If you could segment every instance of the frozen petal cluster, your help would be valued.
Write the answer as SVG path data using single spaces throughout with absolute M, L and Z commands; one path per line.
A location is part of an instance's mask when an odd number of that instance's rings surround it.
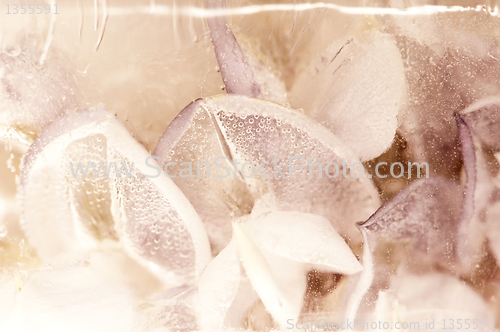
M 459 319 L 495 327 L 498 314 L 500 247 L 500 100 L 496 79 L 499 36 L 474 25 L 461 27 L 454 18 L 426 16 L 407 20 L 396 17 L 366 17 L 356 21 L 357 28 L 330 42 L 310 60 L 282 76 L 275 73 L 242 29 L 236 33 L 223 11 L 228 8 L 224 0 L 206 0 L 206 24 L 226 94 L 195 99 L 179 112 L 160 138 L 153 152 L 146 150 L 120 121 L 104 107 L 79 107 L 76 77 L 62 59 L 50 57 L 42 64 L 36 51 L 0 51 L 0 136 L 7 147 L 13 138 L 30 147 L 15 152 L 23 157 L 16 186 L 17 206 L 9 209 L 8 189 L 0 191 L 0 254 L 25 257 L 16 264 L 6 260 L 0 266 L 0 330 L 11 331 L 260 331 L 300 329 L 300 322 L 328 320 L 418 324 L 416 330 L 453 330 Z M 429 170 L 420 179 L 380 179 L 367 172 L 379 161 L 428 162 Z M 339 169 L 331 177 L 326 166 L 357 165 L 359 177 Z M 301 61 L 290 58 L 312 23 L 308 22 L 289 51 L 290 68 Z M 491 14 L 472 13 L 491 26 Z M 292 32 L 302 19 L 294 17 Z M 3 241 L 5 231 L 14 234 Z

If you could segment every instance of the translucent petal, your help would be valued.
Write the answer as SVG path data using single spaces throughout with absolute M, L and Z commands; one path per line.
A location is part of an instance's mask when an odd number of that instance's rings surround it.
M 162 174 L 146 177 L 152 170 L 145 165 L 150 155 L 136 142 L 122 125 L 104 110 L 79 112 L 52 123 L 31 146 L 25 158 L 21 178 L 23 223 L 29 239 L 42 257 L 49 258 L 61 252 L 74 249 L 93 247 L 103 239 L 121 239 L 129 253 L 151 268 L 169 282 L 180 282 L 179 278 L 189 278 L 200 273 L 210 258 L 207 238 L 201 222 L 191 205 L 172 181 Z M 107 169 L 108 175 L 102 170 L 98 170 L 99 162 Z M 88 162 L 95 162 L 94 169 Z M 117 165 L 112 170 L 112 161 Z M 83 166 L 78 170 L 78 162 Z M 89 173 L 84 176 L 84 168 Z
M 402 190 L 382 207 L 362 225 L 364 229 L 394 238 L 407 239 L 413 242 L 414 248 L 427 254 L 432 259 L 442 262 L 459 257 L 462 264 L 470 265 L 472 250 L 467 243 L 472 242 L 478 243 L 482 241 L 470 241 L 474 232 L 469 231 L 471 221 L 475 211 L 474 198 L 476 183 L 476 159 L 473 140 L 469 128 L 458 113 L 456 117 L 466 178 L 463 190 L 452 182 L 441 178 L 432 178 L 418 179 Z
M 497 200 L 496 202 L 492 203 L 491 207 L 488 208 L 486 216 L 487 220 L 487 226 L 488 230 L 486 234 L 489 240 L 489 244 L 497 262 L 497 264 L 500 263 L 500 205 L 500 201 Z M 498 186 L 497 188 L 497 194 L 498 192 Z
M 496 96 L 491 96 L 479 100 L 470 105 L 460 113 L 460 118 L 464 120 L 462 127 L 469 131 L 466 135 L 462 135 L 462 142 L 466 137 L 471 147 L 473 157 L 468 157 L 469 163 L 467 163 L 464 155 L 464 167 L 466 170 L 468 182 L 470 177 L 469 172 L 473 175 L 476 180 L 467 191 L 474 190 L 474 193 L 470 195 L 474 201 L 468 204 L 469 215 L 472 208 L 474 218 L 471 223 L 462 225 L 462 232 L 466 231 L 470 234 L 467 239 L 468 241 L 468 248 L 473 252 L 478 252 L 486 234 L 490 240 L 490 244 L 496 257 L 498 256 L 499 251 L 496 244 L 498 236 L 498 223 L 495 221 L 498 216 L 497 192 L 499 187 L 498 177 L 492 177 L 488 169 L 490 163 L 487 161 L 483 146 L 490 150 L 497 151 L 500 146 L 500 137 L 498 134 L 500 127 L 500 117 L 497 115 L 500 107 L 500 98 Z M 476 139 L 476 145 L 472 142 L 471 133 Z M 483 231 L 486 224 L 487 232 Z M 473 163 L 471 167 L 466 165 Z M 468 173 L 466 169 L 470 169 Z
M 345 147 L 340 140 L 323 127 L 309 120 L 302 115 L 273 103 L 242 97 L 233 96 L 206 100 L 207 108 L 215 111 L 215 118 L 230 149 L 233 161 L 237 159 L 250 163 L 256 167 L 254 177 L 248 177 L 251 172 L 247 169 L 243 169 L 248 182 L 253 188 L 266 185 L 268 191 L 275 195 L 280 208 L 318 214 L 327 218 L 338 232 L 352 240 L 359 237 L 359 233 L 354 225 L 355 220 L 360 220 L 379 204 L 378 194 L 367 175 L 354 172 L 360 178 L 354 178 L 352 173 L 344 177 L 340 170 L 344 159 L 352 166 L 357 160 L 350 150 Z M 339 165 L 339 172 L 335 173 L 333 163 Z M 319 166 L 313 163 L 321 164 L 321 174 L 318 176 Z M 331 178 L 325 175 L 327 166 Z M 300 167 L 300 163 L 304 166 L 300 170 L 292 169 Z
M 393 39 L 376 28 L 356 38 L 335 42 L 298 77 L 290 95 L 292 107 L 302 108 L 315 119 L 321 122 L 353 150 L 362 162 L 375 158 L 384 152 L 391 146 L 397 127 L 397 118 L 402 100 L 406 91 L 404 69 L 401 55 Z
M 201 147 L 206 154 L 197 153 L 190 161 L 194 166 L 197 162 L 213 162 L 217 157 L 226 158 L 228 163 L 216 168 L 224 178 L 225 191 L 229 193 L 229 199 L 222 196 L 219 187 L 204 189 L 205 184 L 198 179 L 184 179 L 179 181 L 191 181 L 190 187 L 214 192 L 214 200 L 223 198 L 223 204 L 229 205 L 234 202 L 233 193 L 242 191 L 243 186 L 234 186 L 230 181 L 238 182 L 244 180 L 247 190 L 257 198 L 264 192 L 269 192 L 276 196 L 279 207 L 285 210 L 297 210 L 318 214 L 327 218 L 341 235 L 348 237 L 348 241 L 360 241 L 360 235 L 354 224 L 360 220 L 365 220 L 379 205 L 378 194 L 373 184 L 366 174 L 360 176 L 358 172 L 361 165 L 352 152 L 344 146 L 340 140 L 325 128 L 313 122 L 306 117 L 291 110 L 273 103 L 241 96 L 228 95 L 199 101 L 195 115 L 190 115 L 191 121 L 185 116 L 180 120 L 184 129 L 179 130 L 181 125 L 172 128 L 175 138 L 168 138 L 167 148 L 161 148 L 163 156 L 171 149 L 173 155 L 180 154 L 185 147 L 197 147 L 207 135 L 213 147 Z M 211 118 L 213 129 L 208 134 L 205 128 L 197 123 L 198 119 L 207 119 Z M 358 162 L 353 173 L 360 178 L 356 178 L 342 165 L 343 159 L 351 165 Z M 329 178 L 324 171 L 328 164 L 328 170 Z M 319 165 L 321 163 L 321 175 L 318 175 Z M 164 135 L 169 136 L 170 127 Z M 185 130 L 184 134 L 180 138 L 180 132 Z M 339 167 L 337 172 L 333 163 Z M 226 162 L 220 158 L 219 163 Z M 193 201 L 195 206 L 200 203 Z M 243 170 L 243 163 L 247 163 Z M 186 187 L 178 183 L 181 188 Z M 190 109 L 189 114 L 195 111 Z
M 175 118 L 161 138 L 153 154 L 159 157 L 159 164 L 167 171 L 170 176 L 175 176 L 173 180 L 191 202 L 203 221 L 210 240 L 213 254 L 217 255 L 228 243 L 232 234 L 231 220 L 235 217 L 239 217 L 250 212 L 253 205 L 253 198 L 242 178 L 228 177 L 222 177 L 225 172 L 217 167 L 216 158 L 230 155 L 210 112 L 200 106 L 204 104 L 202 100 L 198 100 L 189 105 Z M 181 172 L 190 163 L 193 167 L 193 177 L 181 177 Z M 217 163 L 233 168 L 230 162 L 220 159 Z M 209 166 L 197 167 L 198 163 L 201 165 L 207 162 Z
M 475 194 L 476 214 L 472 224 L 475 228 L 476 233 L 481 232 L 481 235 L 486 235 L 489 241 L 489 245 L 494 255 L 497 262 L 500 262 L 500 179 L 500 175 L 492 176 L 486 167 L 487 163 L 482 151 L 476 149 L 478 161 L 477 186 Z M 497 164 L 500 162 L 500 154 L 496 152 L 495 157 Z M 482 240 L 485 238 L 477 236 L 477 238 Z
M 240 270 L 240 263 L 237 244 L 232 240 L 211 262 L 205 270 L 198 284 L 198 294 L 197 307 L 199 324 L 201 329 L 212 330 L 223 330 L 224 324 L 227 312 L 233 301 L 237 293 L 241 277 Z
M 9 127 L 13 127 L 29 135 L 34 135 L 44 128 L 48 123 L 64 113 L 76 109 L 75 86 L 76 84 L 73 77 L 64 66 L 63 59 L 50 58 L 41 65 L 39 61 L 40 55 L 28 50 L 13 49 L 6 51 L 0 52 L 0 109 L 0 134 Z
M 307 267 L 330 272 L 344 274 L 352 274 L 360 272 L 362 268 L 351 250 L 337 232 L 332 227 L 329 221 L 323 217 L 316 215 L 298 212 L 271 212 L 252 219 L 243 225 L 248 233 L 262 252 L 267 252 L 289 260 L 304 263 L 303 273 L 305 274 Z

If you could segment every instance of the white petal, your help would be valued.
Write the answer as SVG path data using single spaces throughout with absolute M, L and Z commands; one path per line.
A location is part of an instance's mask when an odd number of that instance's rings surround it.
M 234 237 L 237 243 L 242 263 L 245 269 L 247 275 L 253 287 L 259 296 L 268 311 L 281 328 L 284 328 L 287 319 L 298 319 L 293 314 L 295 310 L 291 304 L 282 293 L 273 276 L 270 266 L 258 248 L 246 233 L 239 223 L 233 221 Z
M 364 229 L 360 228 L 364 240 L 363 247 L 363 271 L 353 279 L 352 284 L 354 285 L 352 291 L 348 290 L 343 294 L 348 297 L 345 312 L 345 319 L 352 321 L 355 319 L 363 299 L 367 293 L 371 286 L 374 278 L 374 267 L 373 256 L 369 236 Z
M 394 40 L 388 35 L 374 29 L 356 39 L 352 38 L 341 43 L 335 42 L 298 78 L 290 94 L 292 107 L 302 108 L 315 119 L 323 123 L 356 153 L 362 162 L 372 159 L 383 153 L 391 146 L 397 127 L 397 117 L 405 91 L 405 76 L 402 58 Z
M 210 330 L 222 330 L 224 326 L 224 322 L 226 314 L 234 299 L 238 290 L 241 276 L 240 263 L 237 245 L 233 239 L 206 268 L 198 284 L 198 297 L 197 306 L 200 328 Z
M 344 159 L 351 165 L 358 162 L 354 154 L 334 135 L 325 128 L 294 111 L 270 102 L 238 96 L 229 96 L 222 98 L 206 99 L 206 107 L 213 111 L 217 122 L 231 152 L 233 160 L 238 159 L 239 163 L 248 162 L 254 165 L 254 176 L 245 179 L 253 191 L 266 190 L 276 196 L 279 207 L 284 210 L 295 210 L 322 215 L 328 219 L 339 233 L 354 242 L 360 239 L 359 233 L 354 224 L 374 212 L 373 208 L 379 204 L 378 193 L 366 173 L 355 179 L 351 173 L 344 176 L 341 164 Z M 330 163 L 329 173 L 332 177 L 326 177 L 325 168 Z M 317 175 L 320 167 L 312 163 L 321 164 L 321 175 Z M 337 174 L 333 163 L 338 164 L 339 170 Z M 292 169 L 290 165 L 297 168 L 303 165 L 303 169 Z M 252 173 L 245 169 L 247 176 Z
M 307 287 L 307 275 L 308 269 L 306 264 L 295 260 L 291 260 L 268 252 L 262 251 L 262 253 L 269 265 L 274 279 L 280 292 L 286 300 L 290 307 L 288 314 L 289 315 L 288 319 L 292 319 L 296 321 L 301 313 L 304 302 L 304 297 Z
M 331 272 L 345 274 L 352 274 L 362 271 L 361 266 L 349 247 L 326 218 L 312 214 L 297 212 L 280 212 L 267 213 L 252 219 L 243 226 L 262 252 L 268 252 L 294 261 L 301 262 L 309 267 Z

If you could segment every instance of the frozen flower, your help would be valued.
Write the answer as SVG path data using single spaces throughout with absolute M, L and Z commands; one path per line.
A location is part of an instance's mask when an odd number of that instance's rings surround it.
M 58 63 L 47 60 L 46 67 L 40 67 L 30 52 L 3 55 L 1 104 L 7 105 L 1 123 L 21 134 L 42 132 L 25 154 L 18 183 L 21 220 L 28 248 L 33 247 L 43 262 L 33 259 L 36 270 L 19 263 L 14 274 L 0 280 L 0 330 L 29 331 L 41 327 L 55 331 L 128 331 L 266 329 L 285 329 L 288 322 L 311 316 L 348 320 L 361 319 L 420 323 L 418 329 L 454 329 L 448 318 L 467 320 L 494 323 L 488 305 L 494 305 L 499 283 L 495 273 L 500 255 L 498 217 L 498 98 L 480 98 L 496 94 L 495 74 L 496 38 L 476 38 L 474 33 L 459 36 L 453 19 L 446 23 L 442 39 L 431 33 L 440 28 L 430 24 L 418 29 L 396 19 L 368 16 L 355 22 L 342 38 L 316 37 L 329 45 L 315 48 L 316 58 L 291 73 L 278 73 L 244 34 L 235 35 L 226 17 L 208 12 L 207 22 L 226 95 L 207 97 L 207 90 L 180 112 L 163 134 L 152 156 L 140 143 L 152 147 L 155 133 L 173 114 L 166 114 L 162 121 L 130 113 L 133 97 L 113 101 L 128 130 L 103 108 L 69 113 L 76 107 L 70 77 L 63 72 L 48 79 Z M 363 167 L 382 155 L 400 160 L 412 155 L 431 163 L 432 177 L 414 181 L 398 191 L 403 181 L 371 179 Z M 157 76 L 139 70 L 167 64 L 144 51 L 138 58 L 148 60 L 146 67 L 132 68 L 123 75 L 110 75 L 102 81 L 108 93 L 133 74 L 132 89 Z M 314 294 L 310 271 L 330 277 L 331 285 L 318 281 L 330 294 Z M 110 60 L 85 63 L 82 76 L 115 60 L 106 53 Z M 291 51 L 276 62 L 290 62 L 299 48 L 287 45 Z M 207 0 L 208 9 L 225 8 L 224 0 Z M 89 78 L 80 88 L 105 76 L 100 74 Z M 381 199 L 397 191 L 395 196 L 381 204 Z M 196 49 L 212 50 L 201 42 Z M 1 200 L 0 214 L 8 212 Z M 183 78 L 174 76 L 169 86 Z M 184 95 L 168 105 L 177 105 Z M 362 248 L 361 262 L 355 257 Z M 262 209 L 263 202 L 274 207 Z M 133 137 L 138 127 L 142 134 Z

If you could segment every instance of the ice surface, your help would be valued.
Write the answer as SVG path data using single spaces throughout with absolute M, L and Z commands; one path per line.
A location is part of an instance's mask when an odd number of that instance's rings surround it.
M 0 22 L 0 104 L 15 113 L 1 112 L 0 121 L 27 143 L 54 118 L 68 111 L 57 109 L 67 101 L 83 108 L 106 104 L 136 140 L 120 133 L 108 118 L 69 117 L 44 132 L 26 156 L 21 184 L 27 237 L 18 232 L 16 210 L 0 220 L 0 275 L 15 273 L 15 278 L 0 278 L 0 323 L 13 303 L 17 305 L 13 329 L 59 329 L 72 330 L 124 329 L 147 332 L 279 328 L 267 310 L 277 293 L 288 308 L 289 317 L 351 317 L 369 319 L 373 306 L 379 320 L 419 321 L 423 327 L 426 319 L 493 319 L 485 307 L 498 311 L 499 206 L 497 104 L 499 68 L 498 15 L 482 9 L 427 15 L 366 15 L 365 5 L 347 1 L 271 4 L 263 0 L 227 2 L 233 14 L 218 19 L 219 42 L 232 53 L 214 52 L 203 0 L 131 1 L 116 3 L 96 1 L 58 2 L 60 15 L 10 15 Z M 290 156 L 312 156 L 312 162 L 351 162 L 367 160 L 389 147 L 396 123 L 394 103 L 400 103 L 398 142 L 374 161 L 429 162 L 431 173 L 445 179 L 376 179 L 376 188 L 367 177 L 344 179 L 341 168 L 337 178 L 317 177 L 317 164 L 310 179 L 308 166 L 293 173 L 293 179 L 234 178 L 215 179 L 214 156 L 226 156 L 229 169 L 232 161 L 259 163 L 287 163 Z M 187 107 L 168 129 L 157 149 L 160 162 L 209 162 L 213 171 L 209 180 L 203 167 L 199 178 L 155 179 L 135 178 L 156 171 L 143 167 L 146 153 L 137 142 L 151 150 L 170 121 L 189 102 L 225 91 L 220 71 L 225 78 L 238 76 L 235 86 L 241 86 L 242 73 L 251 73 L 260 90 L 259 98 L 280 103 L 283 107 L 265 101 L 233 96 L 202 99 Z M 409 238 L 413 245 L 380 241 L 378 248 L 364 240 L 365 253 L 373 254 L 373 271 L 363 256 L 364 271 L 332 282 L 332 277 L 314 281 L 310 273 L 331 274 L 356 261 L 348 250 L 360 253 L 361 239 L 354 222 L 367 220 L 379 206 L 378 196 L 389 197 L 407 183 L 412 183 L 372 216 L 381 233 L 393 238 Z M 46 261 L 64 251 L 118 245 L 128 252 L 101 260 L 99 267 L 84 257 L 76 266 L 44 265 L 31 250 L 33 244 Z M 94 161 L 136 164 L 131 178 L 74 178 L 66 166 L 70 161 Z M 266 264 L 241 264 L 239 250 L 230 244 L 232 220 L 236 218 L 257 249 L 241 251 L 260 253 Z M 9 147 L 3 157 L 6 171 L 0 170 L 0 217 L 13 199 L 17 165 Z M 455 252 L 465 253 L 463 249 L 478 249 L 478 259 L 464 269 L 442 265 Z M 335 111 L 315 114 L 313 107 L 293 104 L 290 110 L 284 85 L 294 93 L 298 88 L 307 104 L 324 103 Z M 401 103 L 401 91 L 383 84 L 402 77 L 383 69 L 402 62 L 409 100 Z M 467 108 L 461 115 L 474 137 L 474 150 L 470 139 L 461 142 L 453 114 Z M 302 82 L 299 72 L 322 65 L 320 53 L 332 58 L 345 45 L 332 64 Z M 403 8 L 429 0 L 373 2 L 381 12 L 389 5 Z M 260 199 L 276 201 L 276 209 L 257 214 L 254 205 Z M 179 295 L 171 288 L 157 296 L 160 276 L 167 287 L 190 282 Z M 202 320 L 195 309 L 197 291 L 206 295 Z M 476 154 L 476 171 L 471 173 L 472 157 L 461 157 L 459 144 Z M 373 272 L 374 284 L 360 281 L 358 290 L 347 287 Z M 332 293 L 314 298 L 304 290 L 329 289 Z M 205 269 L 211 257 L 204 228 L 209 236 L 215 260 Z M 42 49 L 47 51 L 43 67 L 38 65 Z M 230 62 L 217 64 L 216 59 L 229 55 Z M 60 311 L 50 300 L 60 296 Z M 313 124 L 310 114 L 329 128 Z M 185 168 L 169 166 L 170 174 Z M 274 177 L 272 165 L 263 174 Z M 239 66 L 237 73 L 228 72 L 232 65 Z M 349 9 L 349 15 L 330 7 Z M 477 173 L 475 191 L 470 179 Z M 319 214 L 302 218 L 303 212 Z
M 431 174 L 437 174 L 448 177 L 452 176 L 460 170 L 460 157 L 456 152 L 458 137 L 454 120 L 454 113 L 462 110 L 480 99 L 497 94 L 500 88 L 497 78 L 500 72 L 500 68 L 497 61 L 499 52 L 498 41 L 498 31 L 496 17 L 483 12 L 469 12 L 464 15 L 426 15 L 409 18 L 392 17 L 387 21 L 396 22 L 393 32 L 405 63 L 409 97 L 408 102 L 405 106 L 400 131 L 407 142 L 415 162 L 427 161 L 430 165 Z M 392 30 L 390 23 L 387 29 Z

